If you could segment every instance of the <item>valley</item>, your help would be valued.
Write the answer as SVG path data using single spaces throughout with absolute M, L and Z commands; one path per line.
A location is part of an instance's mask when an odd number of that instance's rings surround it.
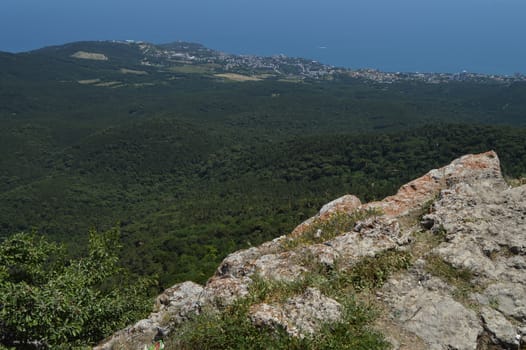
M 140 42 L 79 42 L 17 54 L 0 53 L 0 151 L 0 234 L 4 239 L 17 232 L 36 232 L 67 245 L 72 257 L 86 250 L 88 229 L 104 230 L 117 226 L 121 232 L 123 265 L 140 275 L 157 275 L 159 291 L 181 280 L 206 281 L 225 254 L 286 234 L 299 222 L 313 215 L 323 204 L 349 192 L 369 201 L 392 194 L 401 184 L 460 155 L 495 149 L 501 158 L 505 175 L 513 179 L 526 176 L 526 84 L 522 76 L 507 77 L 466 74 L 441 74 L 391 73 L 346 70 L 307 60 L 281 56 L 264 57 L 228 55 L 191 43 L 156 45 Z

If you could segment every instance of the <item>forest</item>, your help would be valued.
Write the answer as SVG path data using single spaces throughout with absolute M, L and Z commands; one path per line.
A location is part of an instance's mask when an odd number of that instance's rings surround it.
M 295 82 L 274 80 L 235 82 L 223 81 L 202 73 L 163 73 L 148 71 L 148 75 L 122 75 L 120 68 L 137 69 L 127 55 L 113 63 L 88 62 L 80 64 L 69 58 L 37 52 L 12 56 L 0 55 L 0 176 L 0 241 L 7 242 L 21 233 L 32 234 L 64 248 L 63 258 L 75 260 L 90 255 L 90 236 L 86 232 L 118 232 L 118 265 L 133 275 L 150 278 L 150 296 L 178 282 L 189 280 L 205 283 L 225 255 L 287 233 L 329 201 L 348 193 L 356 195 L 364 201 L 379 199 L 394 193 L 404 183 L 463 154 L 495 150 L 499 155 L 505 176 L 511 179 L 526 177 L 526 83 L 509 84 L 458 82 L 435 84 L 408 82 L 383 84 L 341 76 L 329 81 L 306 80 Z M 117 79 L 123 84 L 118 88 L 77 83 L 95 77 L 108 80 Z

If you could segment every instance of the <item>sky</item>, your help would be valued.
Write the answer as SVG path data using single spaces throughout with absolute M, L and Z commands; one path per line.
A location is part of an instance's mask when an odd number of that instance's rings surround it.
M 526 73 L 526 0 L 266 0 L 257 2 L 252 0 L 0 0 L 0 51 L 18 52 L 80 40 L 118 40 L 129 39 L 160 43 L 182 40 L 201 43 L 211 48 L 230 53 L 266 55 L 283 54 L 314 59 L 327 64 L 352 68 L 373 68 L 386 71 L 457 72 L 464 71 L 501 74 Z

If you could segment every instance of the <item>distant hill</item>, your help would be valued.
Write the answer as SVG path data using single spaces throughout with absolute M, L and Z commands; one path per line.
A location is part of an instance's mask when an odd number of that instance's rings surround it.
M 253 55 L 234 55 L 214 50 L 197 43 L 183 42 L 176 42 L 158 45 L 140 41 L 85 41 L 47 47 L 25 53 L 17 54 L 17 66 L 32 65 L 35 59 L 51 72 L 60 73 L 62 64 L 66 66 L 65 72 L 71 73 L 68 64 L 74 62 L 79 64 L 79 70 L 119 68 L 124 69 L 133 68 L 150 72 L 165 73 L 205 73 L 212 76 L 223 73 L 243 74 L 261 79 L 285 79 L 289 81 L 301 81 L 306 79 L 323 80 L 339 79 L 348 77 L 382 83 L 390 83 L 404 81 L 416 81 L 436 84 L 445 82 L 466 81 L 482 83 L 508 83 L 526 81 L 526 77 L 521 75 L 501 76 L 463 72 L 457 73 L 425 73 L 403 72 L 392 73 L 366 69 L 353 70 L 328 65 L 308 59 L 287 57 L 283 55 L 264 57 Z M 6 69 L 16 69 L 6 62 Z M 53 70 L 52 65 L 57 66 Z

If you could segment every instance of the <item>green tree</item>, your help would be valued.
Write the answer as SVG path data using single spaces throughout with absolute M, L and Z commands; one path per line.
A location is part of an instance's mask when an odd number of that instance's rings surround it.
M 73 346 L 92 344 L 100 340 L 114 331 L 144 316 L 152 307 L 148 292 L 154 281 L 147 278 L 132 279 L 130 274 L 118 265 L 119 231 L 114 229 L 103 233 L 91 231 L 89 235 L 89 251 L 87 256 L 68 261 L 65 257 L 65 249 L 60 245 L 48 242 L 35 234 L 19 233 L 12 236 L 0 245 L 0 340 L 3 345 L 12 345 L 18 343 L 36 342 L 45 347 Z

